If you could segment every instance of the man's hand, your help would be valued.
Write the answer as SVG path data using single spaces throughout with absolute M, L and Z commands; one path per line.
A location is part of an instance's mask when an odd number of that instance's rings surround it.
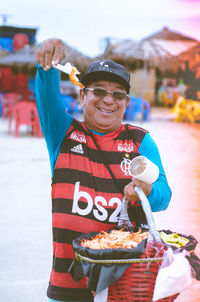
M 135 191 L 135 186 L 137 186 L 141 188 L 146 196 L 148 196 L 150 194 L 152 187 L 152 185 L 136 179 L 133 179 L 130 183 L 125 186 L 124 191 L 125 198 L 129 200 L 130 202 L 134 202 L 139 201 L 139 198 L 136 192 Z
M 52 65 L 55 65 L 61 62 L 65 57 L 65 50 L 64 43 L 59 39 L 48 39 L 44 41 L 38 49 L 36 53 L 36 61 L 42 66 L 44 70 L 46 70 L 50 69 Z

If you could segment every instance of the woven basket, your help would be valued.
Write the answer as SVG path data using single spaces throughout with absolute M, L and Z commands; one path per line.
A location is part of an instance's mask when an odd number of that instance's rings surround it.
M 90 263 L 107 264 L 112 264 L 116 263 L 118 264 L 131 263 L 131 265 L 119 279 L 111 285 L 108 289 L 108 295 L 107 302 L 117 302 L 121 301 L 128 302 L 152 302 L 152 300 L 156 278 L 158 273 L 158 271 L 163 259 L 163 254 L 165 250 L 165 247 L 160 248 L 151 247 L 153 248 L 146 249 L 144 253 L 139 258 L 131 259 L 110 260 L 112 259 L 100 260 L 96 260 L 80 255 L 76 250 L 76 259 Z M 163 302 L 171 302 L 175 300 L 179 294 L 176 294 L 156 301 Z M 153 256 L 157 253 L 155 258 Z
M 142 260 L 136 259 L 139 262 L 133 264 L 126 270 L 124 274 L 119 280 L 115 282 L 109 287 L 108 294 L 108 298 L 107 302 L 121 301 L 132 302 L 151 302 L 152 300 L 155 282 L 158 270 L 163 260 L 154 261 L 154 262 L 147 258 L 145 262 L 142 262 Z M 173 302 L 177 298 L 178 294 L 162 299 L 158 300 L 159 301 Z

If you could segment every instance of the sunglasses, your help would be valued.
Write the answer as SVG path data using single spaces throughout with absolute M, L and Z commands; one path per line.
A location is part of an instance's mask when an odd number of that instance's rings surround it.
M 109 92 L 106 90 L 102 88 L 84 88 L 83 90 L 85 94 L 88 91 L 92 91 L 92 92 L 94 96 L 99 98 L 103 98 L 110 94 L 114 100 L 116 100 L 120 101 L 124 100 L 128 98 L 128 94 L 127 96 L 126 92 L 120 91 Z

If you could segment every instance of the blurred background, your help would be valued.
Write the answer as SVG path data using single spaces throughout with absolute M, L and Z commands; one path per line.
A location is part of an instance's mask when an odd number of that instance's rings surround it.
M 6 116 L 5 102 L 11 98 L 13 102 L 20 99 L 34 100 L 35 78 L 36 69 L 35 64 L 35 53 L 39 43 L 50 37 L 58 37 L 64 40 L 66 44 L 67 60 L 74 64 L 81 72 L 85 72 L 89 63 L 98 59 L 112 59 L 124 65 L 131 74 L 131 100 L 130 107 L 126 113 L 125 119 L 134 120 L 139 111 L 144 107 L 143 112 L 144 118 L 148 118 L 148 111 L 150 106 L 161 106 L 172 107 L 177 101 L 179 96 L 195 101 L 200 101 L 200 46 L 198 29 L 200 25 L 200 2 L 183 0 L 153 1 L 142 0 L 138 3 L 137 1 L 126 0 L 122 3 L 118 0 L 114 2 L 102 0 L 101 4 L 96 1 L 87 0 L 83 2 L 79 0 L 75 2 L 57 0 L 56 7 L 54 1 L 44 1 L 40 3 L 36 0 L 24 5 L 19 9 L 19 2 L 9 0 L 2 5 L 0 15 L 2 22 L 0 28 L 0 112 L 1 116 Z M 72 86 L 66 75 L 61 74 L 62 84 L 61 90 L 67 110 L 77 115 L 81 109 L 78 103 L 78 89 Z M 182 98 L 178 103 L 189 111 L 194 110 L 199 112 L 195 103 L 185 104 Z M 179 114 L 177 119 L 188 119 L 189 112 L 183 117 Z M 200 119 L 196 111 L 194 116 L 189 119 Z M 134 111 L 132 103 L 136 103 Z
M 8 0 L 1 3 L 0 14 L 0 186 L 1 193 L 0 210 L 1 243 L 0 266 L 0 300 L 8 302 L 31 302 L 46 301 L 46 292 L 52 260 L 51 207 L 50 193 L 51 175 L 48 156 L 37 113 L 35 97 L 35 81 L 36 69 L 35 55 L 38 45 L 47 38 L 56 37 L 63 39 L 66 46 L 67 60 L 76 66 L 81 73 L 85 72 L 89 64 L 98 59 L 111 59 L 125 66 L 131 75 L 130 102 L 124 116 L 124 122 L 136 124 L 148 130 L 158 145 L 165 170 L 173 193 L 169 208 L 163 212 L 154 214 L 158 229 L 170 229 L 187 235 L 191 234 L 199 241 L 200 213 L 199 203 L 200 189 L 200 171 L 199 160 L 200 136 L 200 1 L 196 0 L 128 0 L 72 1 L 32 0 L 25 2 L 14 0 Z M 67 112 L 82 120 L 82 111 L 79 101 L 79 89 L 70 82 L 67 75 L 60 73 L 61 81 L 61 95 Z M 191 288 L 183 292 L 177 300 L 181 302 L 200 302 L 200 284 L 196 281 Z M 195 252 L 200 257 L 200 250 L 198 245 Z

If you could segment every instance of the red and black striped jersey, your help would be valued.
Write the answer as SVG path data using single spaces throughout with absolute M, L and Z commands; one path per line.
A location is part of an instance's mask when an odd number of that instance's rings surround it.
M 53 259 L 53 265 L 47 294 L 51 298 L 58 300 L 93 301 L 93 297 L 87 288 L 85 279 L 75 283 L 68 271 L 74 257 L 74 253 L 72 247 L 72 241 L 84 233 L 111 229 L 117 225 L 123 197 L 123 192 L 124 186 L 130 182 L 131 178 L 129 174 L 129 162 L 135 157 L 139 155 L 139 147 L 147 131 L 141 128 L 129 125 L 121 125 L 119 129 L 111 133 L 106 134 L 102 136 L 91 133 L 83 122 L 73 121 L 63 141 L 55 167 L 52 188 Z M 146 219 L 143 211 L 139 203 L 133 206 L 130 204 L 128 211 L 129 217 L 133 224 L 138 226 L 142 223 L 146 223 Z M 110 168 L 115 179 L 111 176 Z M 109 164 L 109 169 L 105 166 Z

